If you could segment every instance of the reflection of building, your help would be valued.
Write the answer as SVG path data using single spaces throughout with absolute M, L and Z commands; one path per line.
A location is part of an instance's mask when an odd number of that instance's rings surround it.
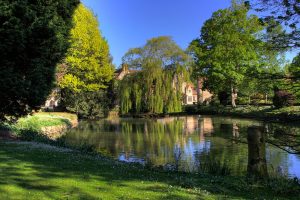
M 156 121 L 162 123 L 163 124 L 167 124 L 172 122 L 176 119 L 173 117 L 163 117 L 165 118 L 160 118 L 156 119 Z
M 200 141 L 204 141 L 205 140 L 205 136 L 209 136 L 213 133 L 214 129 L 212 119 L 210 118 L 200 118 L 199 121 L 199 131 Z
M 194 133 L 198 128 L 198 118 L 194 116 L 186 116 L 188 117 L 184 117 L 184 127 L 185 133 L 190 134 Z
M 193 133 L 198 130 L 199 130 L 200 134 L 205 134 L 209 135 L 214 132 L 213 122 L 211 118 L 200 118 L 193 116 L 188 116 L 183 118 L 184 120 L 184 129 L 186 133 Z
M 203 134 L 210 134 L 208 135 L 212 134 L 214 130 L 212 118 L 203 118 L 203 124 L 202 131 L 203 129 Z

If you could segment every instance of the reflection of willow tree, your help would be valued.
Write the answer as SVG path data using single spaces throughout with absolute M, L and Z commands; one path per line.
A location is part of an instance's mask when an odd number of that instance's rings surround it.
M 81 122 L 78 128 L 72 130 L 65 136 L 67 143 L 74 146 L 87 145 L 93 147 L 96 151 L 118 157 L 121 153 L 126 159 L 133 158 L 144 158 L 156 165 L 163 165 L 169 163 L 176 163 L 177 150 L 181 156 L 179 159 L 180 169 L 192 169 L 192 165 L 212 161 L 216 161 L 221 164 L 225 164 L 236 175 L 244 175 L 247 169 L 247 159 L 248 155 L 246 135 L 249 126 L 255 124 L 260 125 L 260 123 L 250 120 L 225 119 L 216 117 L 207 119 L 191 117 L 189 119 L 180 117 L 178 118 L 167 118 L 155 120 L 141 119 L 121 119 L 116 122 L 107 121 L 93 122 Z M 275 169 L 281 165 L 287 164 L 288 155 L 277 148 L 268 147 L 267 152 L 267 157 L 268 163 L 272 164 Z M 269 126 L 269 131 L 280 128 L 276 123 L 273 127 Z M 290 129 L 298 132 L 296 127 Z M 288 169 L 287 165 L 282 167 Z M 270 139 L 269 134 L 266 139 Z M 283 126 L 283 129 L 288 129 Z M 236 134 L 237 129 L 239 134 Z
M 186 142 L 185 137 L 186 137 L 183 133 L 183 120 L 174 120 L 167 123 L 156 122 L 152 120 L 121 120 L 119 124 L 112 124 L 106 121 L 90 123 L 92 122 L 82 122 L 77 129 L 75 129 L 68 133 L 65 138 L 68 145 L 77 146 L 81 146 L 88 145 L 100 152 L 107 151 L 113 156 L 119 156 L 119 152 L 123 152 L 126 158 L 128 158 L 132 155 L 149 159 L 154 165 L 161 165 L 174 162 L 174 150 L 176 145 L 182 150 Z
M 132 152 L 136 155 L 143 155 L 148 159 L 155 165 L 162 165 L 171 161 L 172 163 L 174 154 L 172 150 L 173 150 L 175 145 L 178 144 L 180 148 L 183 148 L 184 143 L 183 134 L 183 122 L 175 120 L 165 124 L 160 122 L 146 121 L 143 123 L 134 123 L 127 121 L 121 122 L 122 130 L 122 134 L 116 138 L 116 143 L 120 144 L 119 149 L 124 149 L 124 154 L 128 155 Z

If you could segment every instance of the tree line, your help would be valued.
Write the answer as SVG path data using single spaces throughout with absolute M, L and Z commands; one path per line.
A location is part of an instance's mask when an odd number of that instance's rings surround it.
M 109 50 L 109 46 L 99 29 L 99 23 L 93 13 L 77 0 L 41 1 L 12 1 L 5 0 L 0 2 L 0 36 L 1 40 L 0 49 L 1 60 L 0 65 L 1 80 L 0 87 L 0 120 L 13 120 L 39 109 L 54 87 L 59 88 L 62 107 L 83 117 L 92 118 L 105 116 L 108 110 L 114 107 L 118 101 L 121 114 L 136 113 L 161 113 L 182 112 L 181 83 L 186 82 L 195 82 L 198 77 L 204 77 L 204 88 L 212 92 L 221 101 L 229 98 L 233 108 L 238 103 L 244 102 L 256 95 L 263 95 L 267 103 L 269 98 L 277 95 L 279 103 L 284 98 L 288 100 L 299 99 L 300 55 L 297 55 L 291 63 L 286 63 L 285 52 L 299 49 L 299 29 L 300 3 L 296 0 L 273 0 L 269 1 L 261 0 L 242 1 L 234 0 L 229 8 L 218 10 L 206 21 L 201 29 L 201 33 L 196 39 L 192 40 L 187 50 L 183 50 L 169 37 L 164 36 L 150 39 L 141 47 L 131 49 L 123 56 L 123 62 L 129 69 L 134 69 L 135 73 L 129 75 L 120 81 L 114 80 L 114 68 Z
M 229 99 L 233 108 L 237 103 L 248 104 L 254 100 L 257 104 L 262 98 L 267 104 L 273 98 L 275 106 L 279 107 L 293 104 L 297 96 L 299 100 L 299 54 L 291 64 L 287 63 L 285 53 L 298 47 L 297 38 L 299 32 L 296 18 L 299 17 L 299 3 L 292 1 L 290 3 L 277 1 L 271 6 L 269 1 L 256 2 L 232 1 L 232 5 L 228 8 L 219 10 L 213 13 L 210 19 L 206 21 L 202 27 L 200 36 L 192 41 L 186 51 L 181 50 L 186 57 L 182 66 L 186 66 L 184 70 L 187 76 L 182 76 L 182 71 L 175 70 L 169 78 L 163 78 L 166 90 L 154 89 L 160 84 L 154 80 L 147 82 L 148 74 L 156 74 L 147 70 L 147 66 L 151 61 L 155 67 L 160 66 L 161 71 L 155 71 L 160 74 L 165 73 L 166 69 L 164 65 L 157 64 L 155 58 L 162 62 L 168 59 L 163 55 L 155 55 L 154 51 L 163 52 L 166 46 L 162 36 L 148 41 L 145 47 L 129 50 L 122 60 L 132 68 L 137 68 L 141 71 L 137 75 L 145 72 L 146 76 L 132 75 L 119 83 L 124 86 L 120 91 L 121 113 L 139 113 L 143 112 L 166 113 L 180 111 L 176 109 L 166 109 L 168 105 L 182 102 L 182 95 L 174 86 L 175 81 L 177 84 L 178 77 L 185 77 L 182 81 L 192 82 L 196 83 L 200 76 L 204 81 L 203 89 L 207 89 L 215 95 L 211 102 L 219 101 L 226 106 Z M 135 104 L 150 105 L 146 100 L 153 98 L 160 109 L 154 110 L 144 107 L 144 109 L 136 109 Z M 264 11 L 282 8 L 280 13 L 271 12 L 271 16 L 259 17 L 254 14 L 250 14 L 250 10 L 264 13 Z M 164 95 L 171 97 L 166 91 L 173 91 L 179 98 L 164 99 Z M 150 59 L 140 59 L 139 54 L 144 51 L 146 56 Z M 178 48 L 171 48 L 167 50 L 176 52 Z M 135 90 L 139 90 L 139 98 L 137 99 Z M 147 92 L 141 88 L 153 88 Z M 168 66 L 177 66 L 170 61 Z M 155 95 L 155 91 L 159 91 L 159 95 Z M 288 24 L 288 30 L 283 26 Z M 168 43 L 173 42 L 170 38 Z

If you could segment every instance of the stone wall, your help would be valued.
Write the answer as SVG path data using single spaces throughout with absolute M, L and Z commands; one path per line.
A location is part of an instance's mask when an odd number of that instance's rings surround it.
M 65 125 L 50 126 L 42 127 L 41 130 L 41 134 L 45 135 L 46 136 L 50 139 L 55 140 L 59 138 L 63 134 L 69 130 L 69 129 L 74 128 L 78 125 L 78 121 L 77 119 L 69 121 L 71 124 L 70 125 L 64 124 Z

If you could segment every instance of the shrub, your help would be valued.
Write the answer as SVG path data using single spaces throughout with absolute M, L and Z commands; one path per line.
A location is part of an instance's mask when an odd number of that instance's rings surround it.
M 230 96 L 226 91 L 222 91 L 218 93 L 218 97 L 220 101 L 220 105 L 221 104 L 225 106 L 228 104 L 228 100 Z
M 184 108 L 185 112 L 189 114 L 195 114 L 197 111 L 197 106 L 195 105 L 186 105 Z
M 255 93 L 257 94 L 252 95 L 251 100 L 251 104 L 255 105 L 259 105 L 260 103 L 264 101 L 264 95 L 260 93 Z
M 280 108 L 289 106 L 293 106 L 295 102 L 295 96 L 287 91 L 281 90 L 277 90 L 279 91 L 276 91 L 274 96 L 273 99 L 273 103 L 276 108 Z
M 220 104 L 220 102 L 218 100 L 218 96 L 214 95 L 211 97 L 210 105 L 215 106 L 221 105 Z
M 249 97 L 239 97 L 237 100 L 237 104 L 242 105 L 248 105 L 249 103 Z

